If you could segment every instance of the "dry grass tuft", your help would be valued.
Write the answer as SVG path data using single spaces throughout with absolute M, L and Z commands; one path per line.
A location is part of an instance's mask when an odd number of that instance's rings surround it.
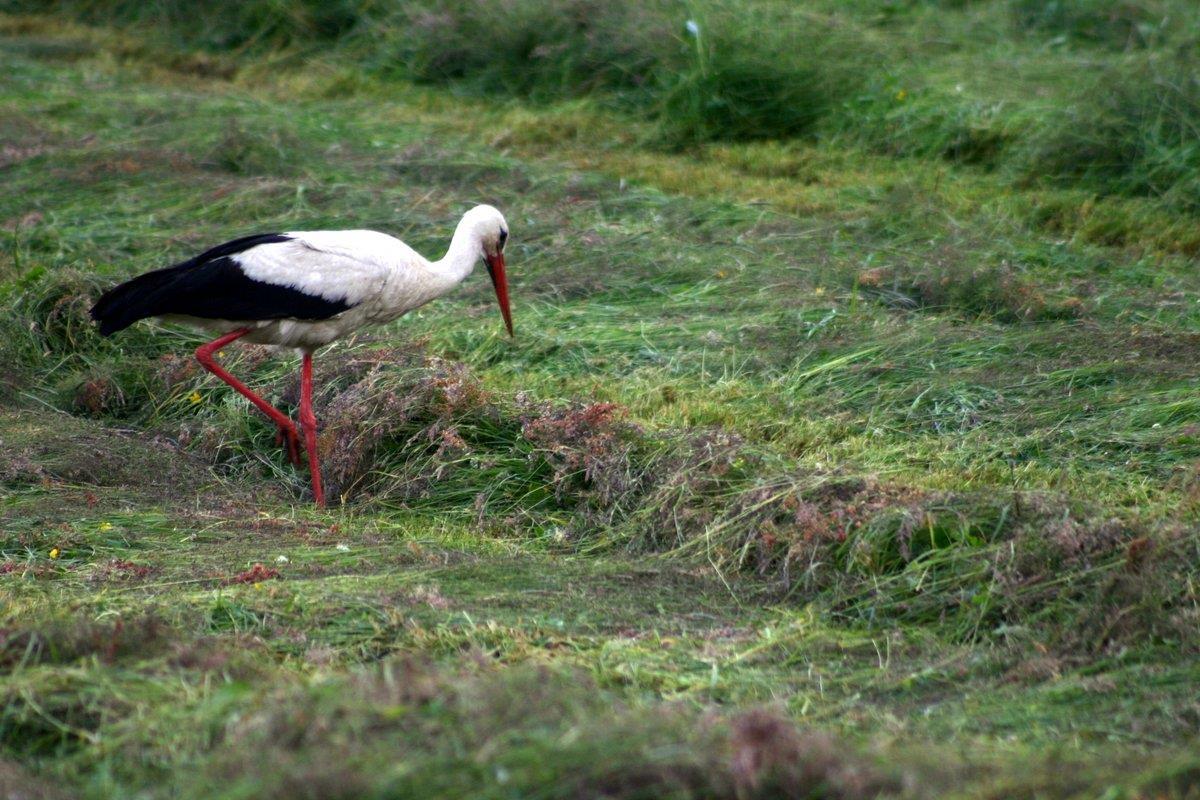
M 3 758 L 0 762 L 0 798 L 7 800 L 66 800 L 71 796 L 54 781 L 40 778 L 13 761 Z
M 1048 298 L 1043 290 L 1007 263 L 968 269 L 958 264 L 936 264 L 913 270 L 876 267 L 862 272 L 856 277 L 856 285 L 864 294 L 875 297 L 885 304 L 894 308 L 957 312 L 972 317 L 984 316 L 1003 322 L 1041 321 L 1070 319 L 1080 316 L 1084 310 L 1084 303 L 1076 297 L 1057 299 Z
M 760 709 L 746 712 L 731 719 L 727 745 L 731 753 L 729 768 L 737 797 L 748 796 L 824 797 L 851 800 L 899 793 L 900 787 L 894 778 L 887 777 L 857 756 L 850 756 L 843 746 L 827 735 L 800 731 L 786 716 Z
M 281 576 L 279 570 L 273 568 L 269 568 L 260 563 L 256 563 L 249 569 L 237 574 L 226 581 L 229 584 L 254 584 L 269 580 L 279 579 Z
M 783 716 L 761 709 L 728 716 L 669 704 L 646 712 L 610 703 L 605 693 L 583 674 L 541 667 L 446 669 L 426 660 L 396 659 L 321 687 L 277 691 L 239 718 L 226 733 L 215 756 L 223 781 L 250 774 L 273 776 L 264 796 L 360 796 L 381 789 L 375 778 L 388 775 L 365 767 L 400 748 L 417 767 L 386 779 L 392 793 L 404 794 L 416 786 L 436 795 L 453 794 L 458 771 L 481 769 L 519 795 L 524 787 L 555 785 L 559 796 L 595 798 L 681 797 L 756 798 L 807 796 L 854 800 L 901 792 L 897 777 L 831 737 L 801 731 Z M 501 738 L 519 746 L 512 753 L 496 746 Z M 541 756 L 549 746 L 555 758 Z
M 92 656 L 107 664 L 128 657 L 147 658 L 163 650 L 170 644 L 168 627 L 162 619 L 153 613 L 146 613 L 128 620 L 119 617 L 114 620 L 95 621 L 89 620 L 63 620 L 34 628 L 0 630 L 0 666 L 10 669 L 17 666 L 42 663 L 67 664 Z
M 26 412 L 17 413 L 0 413 L 0 480 L 16 485 L 58 481 L 95 486 L 119 486 L 135 491 L 147 491 L 169 497 L 187 497 L 212 478 L 206 467 L 194 457 L 161 440 L 146 436 L 134 436 L 93 421 L 62 414 Z

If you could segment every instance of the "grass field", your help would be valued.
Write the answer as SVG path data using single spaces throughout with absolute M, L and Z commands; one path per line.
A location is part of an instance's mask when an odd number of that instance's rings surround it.
M 1200 356 L 1199 88 L 1187 65 L 1200 28 L 1185 2 L 809 2 L 801 10 L 819 64 L 738 59 L 750 24 L 773 32 L 787 3 L 646 4 L 518 3 L 489 60 L 462 56 L 488 30 L 483 3 L 428 2 L 415 22 L 383 3 L 242 3 L 191 21 L 177 3 L 63 2 L 54 5 L 0 2 L 0 360 L 0 797 L 732 797 L 1194 798 L 1200 796 Z M 105 286 L 241 234 L 265 230 L 376 227 L 438 256 L 459 214 L 479 201 L 506 213 L 517 339 L 507 339 L 485 278 L 389 326 L 332 346 L 315 361 L 330 510 L 310 507 L 306 474 L 280 457 L 270 423 L 190 361 L 197 334 L 148 322 L 101 340 L 85 312 Z M 223 359 L 285 409 L 296 406 L 295 355 L 241 346 Z M 766 95 L 774 67 L 820 96 Z M 538 23 L 564 9 L 596 27 Z M 759 115 L 731 120 L 712 94 Z M 451 36 L 403 38 L 418 21 Z

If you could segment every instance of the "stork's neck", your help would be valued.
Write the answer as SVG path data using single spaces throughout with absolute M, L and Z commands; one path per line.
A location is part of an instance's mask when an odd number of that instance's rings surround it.
M 481 236 L 477 228 L 468 217 L 464 217 L 457 226 L 449 247 L 444 257 L 430 266 L 455 286 L 469 276 L 482 256 Z

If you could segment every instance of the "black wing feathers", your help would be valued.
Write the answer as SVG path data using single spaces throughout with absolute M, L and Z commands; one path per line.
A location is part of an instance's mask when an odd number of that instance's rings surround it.
M 245 236 L 218 245 L 177 266 L 194 265 L 243 252 L 259 245 L 289 241 L 291 237 L 281 233 L 264 233 Z
M 100 334 L 108 336 L 143 318 L 174 314 L 201 318 L 245 321 L 290 318 L 309 320 L 326 319 L 350 308 L 350 304 L 309 294 L 296 289 L 250 279 L 230 256 L 260 245 L 288 241 L 291 237 L 276 233 L 246 236 L 222 244 L 180 264 L 144 274 L 115 287 L 104 294 L 91 310 L 91 317 L 100 323 Z

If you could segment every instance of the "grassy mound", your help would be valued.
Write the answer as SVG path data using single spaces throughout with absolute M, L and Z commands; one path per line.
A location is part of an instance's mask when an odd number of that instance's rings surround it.
M 489 391 L 466 364 L 430 356 L 418 345 L 400 348 L 366 344 L 331 350 L 317 368 L 320 388 L 315 399 L 328 495 L 341 501 L 420 511 L 461 519 L 491 536 L 541 540 L 560 550 L 666 552 L 767 579 L 780 596 L 816 599 L 833 614 L 858 623 L 903 622 L 944 626 L 958 640 L 995 636 L 1014 628 L 1032 628 L 1067 652 L 1099 652 L 1131 642 L 1164 643 L 1197 649 L 1187 565 L 1200 555 L 1195 533 L 1104 517 L 1100 508 L 1050 492 L 929 491 L 840 470 L 812 469 L 721 429 L 649 430 L 626 419 L 627 411 L 608 401 L 547 402 Z M 190 360 L 154 350 L 119 353 L 86 324 L 87 291 L 69 274 L 25 286 L 18 325 L 41 348 L 78 365 L 77 378 L 58 382 L 58 402 L 74 413 L 147 426 L 231 474 L 247 475 L 279 460 L 269 423 L 249 414 Z M 233 369 L 287 409 L 298 404 L 299 386 L 293 360 L 274 358 L 267 348 L 242 348 L 228 357 Z M 125 447 L 107 447 L 115 469 L 91 474 L 80 461 L 63 474 L 50 437 L 43 439 L 37 464 L 19 449 L 9 451 L 26 472 L 103 485 L 148 468 Z M 77 445 L 87 440 L 76 431 L 65 434 Z M 135 351 L 152 340 L 132 336 Z M 173 472 L 150 468 L 172 484 Z M 291 479 L 304 486 L 303 470 Z
M 700 713 L 682 704 L 663 704 L 650 710 L 627 707 L 582 671 L 531 665 L 499 670 L 481 657 L 455 668 L 424 658 L 396 657 L 328 679 L 291 679 L 272 688 L 248 689 L 269 677 L 248 657 L 256 647 L 246 640 L 240 655 L 214 635 L 192 636 L 155 615 L 104 623 L 45 622 L 36 628 L 0 633 L 0 666 L 20 668 L 19 678 L 1 687 L 0 743 L 21 756 L 77 754 L 109 719 L 125 716 L 134 697 L 152 688 L 138 668 L 161 659 L 158 669 L 186 680 L 196 671 L 216 668 L 247 682 L 222 699 L 191 710 L 203 728 L 190 734 L 169 729 L 169 720 L 156 716 L 146 729 L 115 732 L 122 751 L 135 749 L 164 767 L 178 759 L 172 748 L 200 744 L 200 758 L 178 766 L 168 779 L 174 797 L 236 797 L 251 789 L 257 797 L 456 796 L 499 784 L 505 793 L 534 791 L 549 797 L 768 797 L 804 795 L 846 799 L 906 795 L 916 775 L 824 734 L 800 729 L 776 711 L 757 709 L 734 713 Z M 406 768 L 399 773 L 391 768 L 397 753 L 405 753 Z M 486 766 L 468 755 L 494 749 Z M 78 668 L 90 661 L 104 666 L 89 674 Z M 226 703 L 241 707 L 235 718 L 226 718 Z M 174 699 L 165 685 L 158 699 Z M 31 777 L 21 787 L 39 785 Z

